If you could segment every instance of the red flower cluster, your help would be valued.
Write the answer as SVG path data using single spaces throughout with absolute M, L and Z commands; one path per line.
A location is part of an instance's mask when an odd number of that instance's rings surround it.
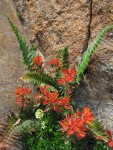
M 54 65 L 58 67 L 61 66 L 60 59 L 58 58 L 54 58 L 50 60 L 49 63 L 50 65 Z
M 32 92 L 29 88 L 19 87 L 17 87 L 15 93 L 17 97 L 17 103 L 19 103 L 23 106 L 21 107 L 26 107 L 27 103 L 26 99 L 27 101 L 26 97 L 30 95 Z
M 38 94 L 35 94 L 34 98 L 38 104 L 39 103 L 41 102 L 41 96 L 37 93 Z
M 82 112 L 78 111 L 77 113 L 70 115 L 66 116 L 65 119 L 60 122 L 61 127 L 62 126 L 61 130 L 63 131 L 61 132 L 67 132 L 67 136 L 68 135 L 76 134 L 77 138 L 80 139 L 84 138 L 86 134 L 85 132 L 87 129 L 85 126 L 86 124 L 91 125 L 91 124 L 94 120 L 94 116 L 92 116 L 92 112 L 88 109 L 90 108 L 85 107 Z
M 76 71 L 74 68 L 70 68 L 69 70 L 66 69 L 62 70 L 62 73 L 63 77 L 58 79 L 59 80 L 57 80 L 59 85 L 65 85 L 66 83 L 70 83 L 74 81 L 75 80 L 75 76 L 77 72 Z
M 86 124 L 91 125 L 91 124 L 94 120 L 94 116 L 92 116 L 92 113 L 88 107 L 84 107 L 82 112 L 80 111 L 79 111 L 75 114 L 79 117 L 83 119 Z
M 67 109 L 72 109 L 72 107 L 69 103 L 70 101 L 70 97 L 58 98 L 58 94 L 57 91 L 49 92 L 48 87 L 46 86 L 42 87 L 40 87 L 41 92 L 44 98 L 43 105 L 47 105 L 47 107 L 53 109 L 53 110 L 58 112 L 59 110 L 59 112 L 63 110 L 64 108 Z
M 34 65 L 39 66 L 41 66 L 43 64 L 43 60 L 41 56 L 36 56 L 38 57 L 33 58 L 33 61 Z
M 61 128 L 62 132 L 67 132 L 67 136 L 68 134 L 69 136 L 73 134 L 77 134 L 75 135 L 79 138 L 77 139 L 81 139 L 84 138 L 86 134 L 85 131 L 86 129 L 84 125 L 84 121 L 82 119 L 78 118 L 77 118 L 73 115 L 69 115 L 71 116 L 66 116 L 65 119 L 60 122 L 61 127 L 62 125 L 62 130 Z

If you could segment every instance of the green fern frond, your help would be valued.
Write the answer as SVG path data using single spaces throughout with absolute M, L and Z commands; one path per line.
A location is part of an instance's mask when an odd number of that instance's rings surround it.
M 109 140 L 109 136 L 108 135 L 105 131 L 105 129 L 102 123 L 96 119 L 95 120 L 92 124 L 90 130 L 91 128 L 91 130 L 94 135 L 94 136 L 99 137 L 103 137 L 104 140 L 105 138 L 107 142 Z
M 38 74 L 36 73 L 30 73 L 26 74 L 23 78 L 23 80 L 27 82 L 31 82 L 39 86 L 41 83 L 42 83 L 52 86 L 58 90 L 59 90 L 59 87 L 55 79 L 47 74 L 45 73 Z
M 25 40 L 21 35 L 18 30 L 18 29 L 12 22 L 8 17 L 8 19 L 10 24 L 16 36 L 20 46 L 20 50 L 22 51 L 23 57 L 23 63 L 27 65 L 28 66 L 28 70 L 30 70 L 31 72 L 33 64 L 32 60 L 35 56 L 35 52 L 36 53 L 33 46 L 31 47 L 28 46 Z
M 68 56 L 69 58 L 68 49 L 67 47 L 64 47 L 61 52 L 60 57 L 60 59 L 62 64 L 62 68 L 67 69 L 68 69 L 69 65 Z
M 19 134 L 30 133 L 36 130 L 37 128 L 37 124 L 38 124 L 37 120 L 33 119 L 35 120 L 26 120 L 20 124 L 16 126 L 12 129 L 12 133 L 16 134 L 14 135 Z
M 111 29 L 113 29 L 113 25 L 109 26 L 106 26 L 97 36 L 94 40 L 92 44 L 89 46 L 88 47 L 86 51 L 84 53 L 81 60 L 78 62 L 78 65 L 76 69 L 77 69 L 77 73 L 76 82 L 78 85 L 80 83 L 81 77 L 83 74 L 88 65 L 92 55 L 95 50 L 99 45 L 102 40 L 103 37 L 105 33 L 109 31 Z
M 22 148 L 21 138 L 23 134 L 28 133 L 32 133 L 30 132 L 36 131 L 38 123 L 36 120 L 27 120 L 23 122 L 18 125 L 12 126 L 10 129 L 8 126 L 8 122 L 6 123 L 1 123 L 0 128 L 0 148 L 3 149 L 3 148 L 10 149 L 12 148 L 16 150 L 16 149 L 21 150 Z

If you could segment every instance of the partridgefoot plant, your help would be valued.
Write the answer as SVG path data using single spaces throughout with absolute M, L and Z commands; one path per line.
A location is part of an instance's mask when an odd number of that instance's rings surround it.
M 82 58 L 78 63 L 77 69 L 69 66 L 68 54 L 68 50 L 65 46 L 56 57 L 51 60 L 45 66 L 43 58 L 40 54 L 36 55 L 36 51 L 28 46 L 27 45 L 24 39 L 20 34 L 16 26 L 9 20 L 9 24 L 10 23 L 16 35 L 19 42 L 21 51 L 22 51 L 24 63 L 27 65 L 29 72 L 21 78 L 25 82 L 30 82 L 35 85 L 37 90 L 33 91 L 29 88 L 22 86 L 17 88 L 15 92 L 17 99 L 16 103 L 20 106 L 20 110 L 19 119 L 24 121 L 27 119 L 36 119 L 38 123 L 37 124 L 37 130 L 33 131 L 31 135 L 24 134 L 24 149 L 37 150 L 78 150 L 91 149 L 98 150 L 98 146 L 91 141 L 92 138 L 95 142 L 98 141 L 106 143 L 104 147 L 99 149 L 100 150 L 109 149 L 108 147 L 113 148 L 112 132 L 107 129 L 105 129 L 101 122 L 97 120 L 94 116 L 92 112 L 87 106 L 82 109 L 73 110 L 73 90 L 75 90 L 76 85 L 79 84 L 81 78 L 90 60 L 91 56 L 96 48 L 100 42 L 104 34 L 112 28 L 113 26 L 109 26 L 100 32 L 97 37 L 94 41 L 92 45 L 88 47 Z M 85 141 L 84 145 L 81 141 Z M 51 68 L 51 71 L 47 71 Z M 29 129 L 28 126 L 27 133 Z M 47 70 L 47 66 L 49 66 Z M 19 128 L 19 126 L 16 127 Z

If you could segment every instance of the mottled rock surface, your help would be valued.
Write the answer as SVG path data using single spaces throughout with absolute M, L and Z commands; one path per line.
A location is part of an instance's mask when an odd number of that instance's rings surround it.
M 15 97 L 14 90 L 15 92 L 15 87 L 20 85 L 21 83 L 19 78 L 23 75 L 24 71 L 23 67 L 22 66 L 21 53 L 19 52 L 19 48 L 18 43 L 16 39 L 15 35 L 12 30 L 6 17 L 4 16 L 6 15 L 18 26 L 21 31 L 22 31 L 22 27 L 19 22 L 17 17 L 16 12 L 13 1 L 11 0 L 2 0 L 4 1 L 0 1 L 0 119 L 7 114 L 9 114 L 9 110 L 12 111 L 16 110 L 17 108 L 15 104 Z
M 85 42 L 87 37 L 87 33 L 90 15 L 89 14 L 90 10 L 89 9 L 89 4 L 88 2 L 87 4 L 85 0 L 76 0 L 76 2 L 73 0 L 68 1 L 66 0 L 60 0 L 62 1 L 56 0 L 48 0 L 50 1 L 42 0 L 29 0 L 31 1 L 23 0 L 15 0 L 19 16 L 21 16 L 20 18 L 22 21 L 23 25 L 30 36 L 31 43 L 35 43 L 37 45 L 37 49 L 41 51 L 45 55 L 47 59 L 53 57 L 53 55 L 55 55 L 57 50 L 62 48 L 63 44 L 69 47 L 70 54 L 71 56 L 70 58 L 71 62 L 75 62 L 75 58 L 81 53 L 84 48 Z
M 37 49 L 43 52 L 43 53 L 47 59 L 55 54 L 57 49 L 61 48 L 64 44 L 65 45 L 69 46 L 70 58 L 72 64 L 75 64 L 75 60 L 77 56 L 81 54 L 86 49 L 88 44 L 94 39 L 97 33 L 107 25 L 112 24 L 113 20 L 113 0 L 69 0 L 71 1 L 65 0 L 47 0 L 49 1 L 43 0 L 15 0 L 17 8 L 17 10 L 23 25 L 30 38 L 31 43 L 37 44 Z M 105 125 L 109 127 L 113 130 L 113 32 L 112 30 L 108 33 L 107 33 L 103 41 L 99 47 L 99 51 L 96 52 L 93 56 L 90 64 L 87 70 L 83 81 L 77 90 L 75 98 L 78 102 L 79 106 L 87 105 L 92 107 L 97 115 L 104 121 Z

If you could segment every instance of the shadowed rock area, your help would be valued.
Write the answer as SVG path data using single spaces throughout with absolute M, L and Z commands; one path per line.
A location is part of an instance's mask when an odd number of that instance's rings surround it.
M 1 118 L 7 114 L 9 114 L 9 110 L 12 111 L 16 110 L 15 100 L 16 100 L 14 92 L 16 87 L 20 85 L 21 83 L 19 78 L 23 75 L 24 70 L 22 65 L 21 54 L 19 51 L 19 47 L 14 33 L 13 32 L 7 19 L 5 16 L 6 15 L 18 26 L 21 31 L 22 31 L 22 28 L 18 20 L 14 5 L 13 1 L 11 0 L 2 0 L 4 1 L 0 1 L 0 118 Z

